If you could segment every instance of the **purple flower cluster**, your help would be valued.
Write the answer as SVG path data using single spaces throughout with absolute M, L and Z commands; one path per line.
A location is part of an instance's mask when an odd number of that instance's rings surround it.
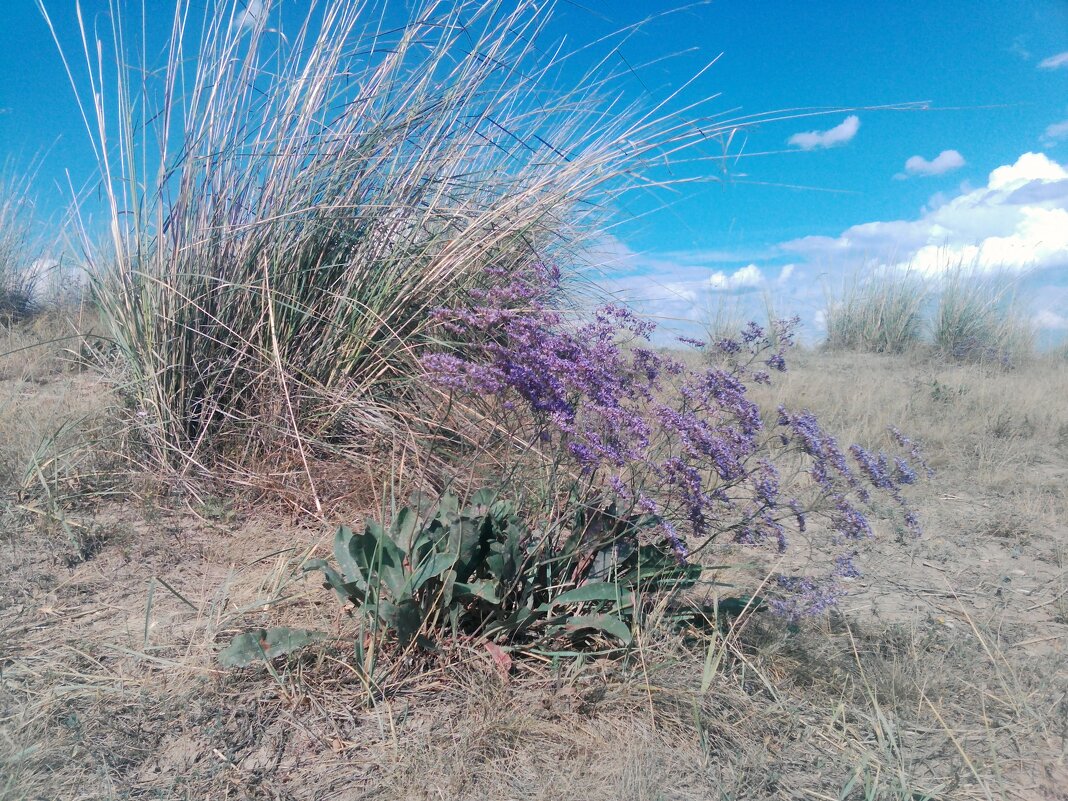
M 488 289 L 472 292 L 470 309 L 437 311 L 437 322 L 455 341 L 453 349 L 425 356 L 422 367 L 438 386 L 522 410 L 520 438 L 544 449 L 593 494 L 609 492 L 629 507 L 659 519 L 662 542 L 684 560 L 695 542 L 702 548 L 723 533 L 740 543 L 787 549 L 786 521 L 805 533 L 807 516 L 821 512 L 829 522 L 837 546 L 873 536 L 871 526 L 857 503 L 868 504 L 875 489 L 905 506 L 899 487 L 916 479 L 907 461 L 851 447 L 852 462 L 809 412 L 778 411 L 779 438 L 768 435 L 757 404 L 748 397 L 745 381 L 768 382 L 771 371 L 784 372 L 797 320 L 776 321 L 768 330 L 752 322 L 735 338 L 722 339 L 707 348 L 708 365 L 694 370 L 648 345 L 654 326 L 620 306 L 604 306 L 584 322 L 574 323 L 547 304 L 561 285 L 558 270 L 537 264 L 519 274 L 496 271 L 487 276 Z M 784 580 L 779 587 L 791 598 L 782 611 L 821 610 L 833 603 L 839 591 L 835 579 L 854 575 L 851 558 L 836 563 L 828 577 Z M 783 495 L 780 473 L 769 457 L 777 440 L 779 455 L 795 452 L 807 461 L 817 497 L 810 504 Z M 916 457 L 914 445 L 894 430 L 896 442 Z M 906 521 L 911 527 L 916 518 L 906 509 Z M 705 342 L 684 340 L 695 347 L 707 347 Z

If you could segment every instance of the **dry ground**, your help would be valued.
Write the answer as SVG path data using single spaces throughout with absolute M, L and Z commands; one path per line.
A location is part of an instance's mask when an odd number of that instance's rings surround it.
M 1044 360 L 1007 372 L 914 359 L 804 353 L 776 392 L 794 404 L 810 406 L 843 440 L 869 442 L 890 422 L 923 440 L 938 477 L 914 494 L 928 532 L 921 540 L 896 543 L 892 533 L 861 560 L 866 571 L 838 615 L 794 629 L 758 614 L 730 635 L 677 636 L 651 630 L 628 660 L 526 661 L 504 677 L 478 643 L 455 643 L 434 662 L 392 665 L 382 688 L 370 694 L 348 662 L 354 624 L 316 584 L 292 577 L 295 560 L 330 537 L 330 526 L 300 523 L 227 497 L 164 497 L 107 454 L 121 446 L 108 422 L 111 394 L 92 371 L 76 370 L 53 344 L 0 359 L 0 457 L 4 486 L 0 551 L 0 799 L 764 799 L 1068 799 L 1068 673 L 1068 361 Z M 212 654 L 230 634 L 256 624 L 296 624 L 330 632 L 328 643 L 269 669 L 220 670 Z M 9 335 L 2 352 L 51 337 L 43 330 Z

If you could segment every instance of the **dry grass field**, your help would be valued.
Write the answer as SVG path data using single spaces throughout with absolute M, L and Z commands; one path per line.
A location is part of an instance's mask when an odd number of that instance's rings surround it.
M 1005 801 L 1068 798 L 1068 353 L 1035 356 L 1032 330 L 1004 279 L 961 263 L 924 283 L 891 268 L 863 277 L 826 310 L 828 348 L 790 350 L 798 319 L 735 324 L 725 337 L 670 340 L 633 309 L 614 305 L 592 276 L 634 197 L 663 197 L 735 150 L 749 127 L 828 111 L 724 112 L 691 72 L 666 97 L 651 93 L 618 49 L 637 26 L 586 43 L 557 40 L 550 5 L 538 0 L 283 4 L 178 0 L 166 41 L 126 2 L 91 16 L 38 2 L 81 110 L 98 172 L 55 230 L 34 221 L 30 178 L 0 188 L 0 801 L 159 799 L 512 799 Z
M 859 558 L 863 573 L 837 612 L 790 625 L 765 612 L 752 612 L 728 629 L 683 633 L 650 627 L 624 657 L 519 658 L 505 671 L 480 641 L 456 639 L 435 654 L 396 660 L 373 688 L 350 666 L 356 623 L 316 581 L 300 577 L 299 562 L 327 548 L 336 522 L 376 508 L 372 490 L 319 521 L 231 490 L 176 495 L 126 461 L 110 387 L 61 340 L 72 328 L 53 319 L 8 331 L 0 350 L 0 454 L 3 500 L 0 540 L 0 799 L 752 799 L 1068 799 L 1068 362 L 1050 355 L 1007 370 L 909 355 L 801 352 L 766 394 L 815 411 L 845 441 L 866 442 L 894 423 L 922 442 L 936 476 L 912 491 L 926 534 L 898 543 L 891 533 Z M 236 631 L 278 623 L 327 631 L 328 640 L 261 667 L 223 670 L 214 655 Z M 729 552 L 722 578 L 751 589 L 761 581 L 763 564 Z

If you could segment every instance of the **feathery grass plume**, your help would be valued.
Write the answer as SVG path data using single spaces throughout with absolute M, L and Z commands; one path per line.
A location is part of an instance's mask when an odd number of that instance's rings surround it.
M 944 356 L 959 361 L 978 361 L 999 363 L 1008 368 L 1032 357 L 1034 349 L 1034 330 L 1016 303 L 1014 280 L 1004 271 L 983 270 L 978 263 L 967 265 L 960 263 L 946 270 L 941 279 L 941 289 L 932 329 L 933 344 Z
M 78 13 L 89 76 L 81 105 L 100 165 L 109 225 L 106 247 L 94 246 L 92 232 L 84 230 L 84 248 L 94 276 L 96 296 L 126 365 L 131 392 L 158 463 L 183 470 L 203 468 L 236 450 L 290 452 L 307 464 L 311 450 L 354 446 L 363 434 L 401 429 L 418 413 L 417 356 L 437 326 L 429 310 L 444 307 L 494 274 L 507 283 L 510 273 L 550 259 L 567 264 L 619 193 L 656 184 L 649 172 L 721 129 L 695 126 L 671 96 L 657 103 L 624 100 L 614 83 L 622 77 L 599 62 L 571 89 L 560 89 L 559 69 L 574 53 L 541 50 L 549 13 L 541 2 L 423 1 L 398 25 L 385 5 L 359 0 L 322 0 L 290 31 L 277 4 L 251 16 L 230 0 L 178 1 L 164 69 L 154 71 L 126 38 L 138 26 L 112 1 L 109 31 L 94 35 Z
M 855 277 L 845 287 L 840 299 L 828 303 L 825 313 L 827 329 L 826 343 L 829 348 L 879 353 L 903 353 L 915 347 L 922 340 L 924 307 L 929 292 L 923 281 L 910 271 L 882 270 L 863 277 Z

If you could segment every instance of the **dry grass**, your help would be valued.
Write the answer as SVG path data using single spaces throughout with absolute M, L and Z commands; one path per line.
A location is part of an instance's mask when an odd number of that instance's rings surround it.
M 809 406 L 850 439 L 876 442 L 883 425 L 895 421 L 924 441 L 940 476 L 917 499 L 929 533 L 921 540 L 865 554 L 866 575 L 837 617 L 793 631 L 758 614 L 728 637 L 706 634 L 687 639 L 652 631 L 628 660 L 526 661 L 504 678 L 478 642 L 457 641 L 436 658 L 394 666 L 388 686 L 369 696 L 350 659 L 354 623 L 319 586 L 293 577 L 295 562 L 330 533 L 270 515 L 225 496 L 182 509 L 169 502 L 99 500 L 66 507 L 66 518 L 98 534 L 93 547 L 80 551 L 8 498 L 10 529 L 0 558 L 0 799 L 239 798 L 782 799 L 1056 799 L 1065 775 L 1065 653 L 1068 545 L 1066 481 L 1068 372 L 1062 362 L 1037 363 L 1012 373 L 902 358 L 805 354 L 775 391 L 792 403 Z M 212 653 L 234 631 L 267 624 L 306 626 L 329 632 L 327 644 L 267 670 L 220 671 Z M 0 385 L 13 400 L 3 409 L 4 426 L 45 413 L 40 398 L 64 388 L 71 396 L 49 413 L 52 426 L 100 391 L 68 379 L 57 369 L 29 390 L 13 371 Z

